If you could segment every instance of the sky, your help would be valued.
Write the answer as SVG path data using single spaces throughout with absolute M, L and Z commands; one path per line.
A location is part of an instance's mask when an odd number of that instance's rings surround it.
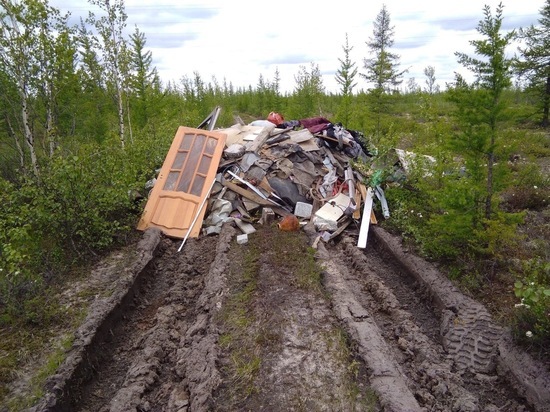
M 184 77 L 192 78 L 197 71 L 203 81 L 232 84 L 234 88 L 251 86 L 256 88 L 261 75 L 265 81 L 272 82 L 278 70 L 282 92 L 292 92 L 296 85 L 295 77 L 303 67 L 309 72 L 314 63 L 322 74 L 323 84 L 327 92 L 338 92 L 340 88 L 334 77 L 345 56 L 343 50 L 347 34 L 351 60 L 360 73 L 364 73 L 363 60 L 372 56 L 366 43 L 373 35 L 373 23 L 385 3 L 394 32 L 394 43 L 390 51 L 399 55 L 399 69 L 408 71 L 403 77 L 403 89 L 412 77 L 420 87 L 426 87 L 425 67 L 432 66 L 435 70 L 436 83 L 444 90 L 445 84 L 453 81 L 455 71 L 471 80 L 469 72 L 457 63 L 455 51 L 474 55 L 474 50 L 469 41 L 484 38 L 476 29 L 483 16 L 483 7 L 488 4 L 494 17 L 499 0 L 462 0 L 450 2 L 439 0 L 408 1 L 400 0 L 371 0 L 367 2 L 352 0 L 330 1 L 321 6 L 319 1 L 301 0 L 262 1 L 258 0 L 126 0 L 124 4 L 127 15 L 127 34 L 134 32 L 136 25 L 147 39 L 146 48 L 152 51 L 153 63 L 165 85 L 170 81 L 177 83 Z M 503 0 L 503 32 L 538 24 L 540 12 L 546 0 Z M 84 0 L 50 0 L 50 5 L 71 14 L 70 22 L 76 24 L 91 11 L 99 15 L 99 11 Z M 370 86 L 358 75 L 356 91 Z M 517 52 L 517 44 L 508 49 L 509 57 Z

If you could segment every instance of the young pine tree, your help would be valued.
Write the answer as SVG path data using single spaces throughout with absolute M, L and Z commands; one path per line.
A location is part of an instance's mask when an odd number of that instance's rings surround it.
M 538 26 L 531 25 L 528 29 L 520 29 L 520 35 L 525 43 L 525 47 L 519 49 L 522 58 L 518 63 L 517 67 L 519 74 L 525 76 L 528 82 L 528 89 L 536 95 L 540 104 L 541 114 L 541 125 L 547 128 L 550 124 L 549 116 L 550 112 L 550 0 L 546 0 L 546 3 L 540 11 L 541 15 Z
M 345 125 L 343 126 L 349 125 L 351 117 L 351 102 L 353 90 L 356 85 L 357 68 L 354 62 L 351 61 L 350 54 L 353 48 L 354 47 L 349 46 L 348 35 L 346 32 L 345 44 L 343 47 L 344 55 L 343 59 L 338 59 L 341 65 L 337 71 L 335 77 L 337 82 L 341 87 L 342 101 L 337 114 L 337 118 Z
M 373 37 L 366 43 L 369 49 L 372 57 L 364 59 L 364 68 L 367 72 L 359 74 L 368 82 L 374 86 L 370 90 L 372 102 L 372 110 L 376 117 L 377 125 L 376 130 L 378 135 L 381 128 L 381 115 L 388 112 L 389 106 L 389 102 L 388 95 L 393 89 L 402 83 L 402 77 L 406 70 L 402 71 L 399 70 L 399 60 L 400 56 L 390 51 L 393 45 L 395 32 L 394 27 L 390 25 L 390 14 L 384 4 L 374 22 Z
M 459 62 L 475 74 L 475 82 L 473 87 L 468 87 L 462 79 L 458 78 L 455 87 L 455 93 L 450 93 L 457 106 L 457 117 L 462 126 L 462 131 L 454 142 L 455 146 L 461 151 L 469 154 L 469 162 L 478 184 L 485 180 L 484 207 L 484 217 L 489 220 L 492 216 L 493 208 L 495 153 L 500 126 L 507 109 L 502 93 L 511 86 L 512 60 L 507 58 L 505 54 L 505 49 L 516 36 L 514 31 L 502 35 L 501 30 L 503 18 L 503 6 L 501 2 L 497 7 L 495 16 L 492 16 L 489 6 L 485 6 L 484 11 L 485 19 L 479 22 L 477 30 L 485 39 L 471 41 L 477 55 L 482 58 L 473 57 L 461 52 L 455 53 Z M 485 172 L 475 172 L 482 164 L 486 165 Z
M 134 32 L 130 37 L 130 67 L 132 70 L 129 80 L 131 96 L 128 96 L 133 104 L 133 114 L 132 118 L 135 119 L 135 125 L 139 131 L 143 129 L 148 122 L 151 115 L 153 95 L 158 78 L 156 68 L 152 67 L 152 52 L 145 49 L 146 45 L 146 41 L 145 34 L 139 30 L 137 25 Z
M 432 246 L 444 255 L 474 253 L 485 253 L 498 254 L 497 249 L 512 238 L 510 230 L 518 220 L 519 216 L 499 212 L 495 194 L 503 188 L 504 181 L 503 177 L 504 169 L 496 164 L 496 156 L 501 138 L 502 122 L 506 118 L 507 108 L 503 93 L 511 84 L 511 70 L 512 60 L 506 57 L 505 50 L 515 36 L 513 31 L 503 35 L 501 32 L 503 7 L 501 3 L 497 8 L 494 17 L 488 5 L 484 9 L 484 19 L 478 23 L 477 31 L 485 38 L 469 42 L 475 48 L 476 58 L 457 51 L 458 61 L 474 73 L 475 81 L 470 85 L 459 73 L 449 91 L 450 100 L 455 104 L 454 118 L 457 131 L 451 139 L 450 148 L 456 157 L 462 158 L 465 169 L 459 175 L 447 176 L 444 186 L 434 193 L 434 199 L 445 213 L 433 216 L 429 223 L 433 233 Z

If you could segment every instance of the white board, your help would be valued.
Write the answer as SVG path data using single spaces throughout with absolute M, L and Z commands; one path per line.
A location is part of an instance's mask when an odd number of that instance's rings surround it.
M 367 244 L 368 232 L 370 221 L 370 217 L 372 209 L 373 201 L 373 195 L 372 188 L 369 187 L 367 190 L 367 194 L 364 203 L 363 213 L 361 223 L 358 240 L 357 247 L 361 248 L 365 248 Z

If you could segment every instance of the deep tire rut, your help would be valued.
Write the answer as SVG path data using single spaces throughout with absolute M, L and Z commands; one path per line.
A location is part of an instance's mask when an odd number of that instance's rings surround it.
M 68 357 L 79 362 L 63 378 L 58 375 L 50 386 L 54 388 L 32 411 L 165 411 L 169 412 L 255 410 L 360 411 L 527 411 L 548 412 L 550 402 L 548 370 L 535 365 L 512 345 L 504 331 L 494 323 L 483 306 L 462 294 L 425 262 L 413 256 L 397 256 L 400 249 L 396 239 L 378 228 L 374 229 L 367 250 L 358 249 L 353 238 L 345 234 L 335 243 L 319 243 L 316 257 L 323 270 L 321 289 L 308 289 L 298 284 L 296 274 L 277 267 L 276 258 L 284 259 L 284 247 L 281 256 L 270 255 L 275 229 L 261 228 L 260 248 L 264 248 L 256 267 L 248 306 L 243 312 L 248 318 L 253 355 L 260 360 L 250 378 L 249 392 L 240 393 L 242 381 L 235 373 L 236 355 L 221 341 L 229 336 L 223 316 L 236 290 L 244 284 L 238 260 L 251 245 L 235 245 L 235 228 L 225 224 L 219 236 L 188 240 L 181 253 L 176 251 L 180 243 L 163 237 L 155 248 L 156 258 L 151 258 L 113 308 L 111 315 L 104 315 L 95 335 L 84 339 L 78 356 Z
M 394 411 L 407 410 L 455 411 L 498 410 L 515 411 L 532 410 L 525 406 L 526 402 L 514 393 L 509 384 L 495 372 L 495 357 L 500 330 L 490 322 L 482 308 L 466 308 L 460 311 L 460 321 L 445 319 L 441 322 L 421 286 L 416 284 L 402 269 L 391 263 L 390 257 L 371 248 L 365 252 L 359 251 L 348 237 L 340 243 L 341 258 L 336 251 L 326 252 L 331 256 L 327 268 L 327 287 L 333 293 L 335 307 L 348 304 L 348 308 L 340 309 L 342 319 L 358 334 L 366 327 L 364 323 L 369 322 L 375 326 L 368 326 L 369 337 L 364 346 L 371 346 L 378 336 L 382 350 L 364 349 L 364 360 L 371 369 L 371 382 L 390 380 L 391 386 L 380 385 L 378 391 L 382 405 L 388 410 Z M 440 323 L 446 326 L 451 332 L 440 331 Z

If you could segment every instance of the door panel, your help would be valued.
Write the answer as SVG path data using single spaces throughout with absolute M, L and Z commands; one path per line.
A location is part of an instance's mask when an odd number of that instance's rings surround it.
M 169 237 L 183 238 L 191 228 L 190 237 L 195 237 L 199 235 L 206 207 L 199 211 L 202 200 L 206 197 L 217 172 L 217 168 L 226 143 L 226 134 L 217 132 L 180 126 L 176 134 L 145 208 L 137 228 L 142 231 L 151 226 L 159 227 Z M 193 228 L 189 227 L 198 213 L 198 218 Z

